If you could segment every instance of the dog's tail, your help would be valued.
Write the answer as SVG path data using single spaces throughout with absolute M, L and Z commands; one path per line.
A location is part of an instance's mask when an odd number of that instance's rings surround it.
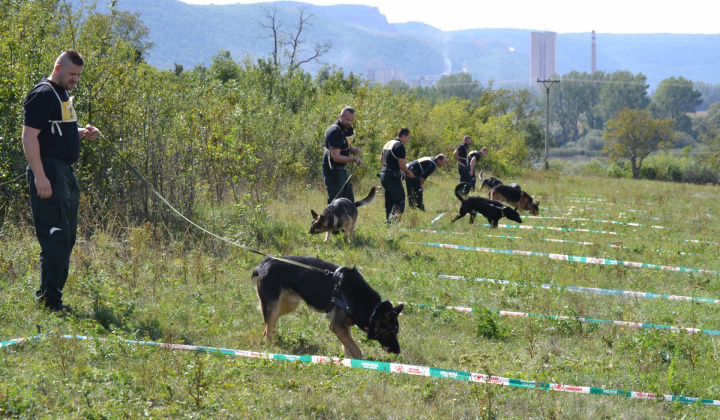
M 479 178 L 482 179 L 483 170 L 481 169 L 480 173 L 478 175 Z
M 466 183 L 462 182 L 464 183 L 461 183 L 456 186 L 454 191 L 457 198 L 462 202 L 463 198 L 467 196 L 470 189 L 470 184 Z
M 356 207 L 359 207 L 371 204 L 374 201 L 376 193 L 376 188 L 373 186 L 370 191 L 367 197 L 366 197 L 362 200 L 358 201 L 354 203 Z

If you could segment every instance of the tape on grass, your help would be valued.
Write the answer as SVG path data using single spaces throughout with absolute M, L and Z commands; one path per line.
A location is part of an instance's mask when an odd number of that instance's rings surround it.
M 625 246 L 613 244 L 601 244 L 583 241 L 577 241 L 545 238 L 541 241 L 565 243 L 570 243 L 582 245 L 596 245 L 614 248 L 619 248 L 631 250 L 635 250 L 636 248 L 629 246 Z M 426 233 L 441 234 L 468 235 L 468 232 L 461 232 L 445 231 L 425 229 L 411 229 L 411 231 L 417 231 Z M 693 256 L 699 254 L 672 251 L 655 249 L 654 251 L 658 252 L 681 255 L 689 255 Z M 502 235 L 482 235 L 480 236 L 513 239 L 522 239 L 522 237 Z
M 487 311 L 503 316 L 546 319 L 561 321 L 576 321 L 581 323 L 596 324 L 608 324 L 632 328 L 662 330 L 666 330 L 674 332 L 685 332 L 693 334 L 703 334 L 715 336 L 720 336 L 720 331 L 685 327 L 680 327 L 656 324 L 652 324 L 637 322 L 607 320 L 601 319 L 557 315 L 539 314 L 513 311 L 491 310 Z M 400 302 L 408 305 L 429 308 L 451 310 L 459 312 L 477 312 L 479 309 L 468 307 L 459 307 L 438 305 L 418 304 L 404 302 Z
M 718 299 L 663 294 L 659 294 L 646 292 L 617 290 L 613 289 L 596 288 L 577 286 L 563 286 L 552 284 L 540 284 L 541 288 L 586 293 L 641 298 L 661 299 L 707 303 L 720 304 L 720 300 Z M 472 280 L 478 282 L 485 282 L 494 284 L 539 287 L 534 283 L 520 283 L 507 280 L 503 280 L 487 278 L 474 278 L 452 275 L 436 275 L 424 273 L 418 273 L 412 272 L 411 274 L 417 276 L 428 276 L 440 278 L 445 278 L 457 280 Z
M 537 381 L 530 381 L 456 370 L 450 370 L 431 367 L 375 361 L 352 359 L 343 359 L 332 357 L 308 355 L 288 355 L 210 347 L 172 344 L 130 340 L 121 340 L 129 344 L 145 345 L 173 350 L 190 350 L 209 353 L 219 353 L 233 356 L 259 358 L 281 361 L 323 364 L 333 364 L 353 368 L 383 372 L 413 375 L 470 382 L 490 384 L 528 389 L 547 390 L 580 394 L 617 396 L 635 399 L 678 402 L 691 404 L 696 403 L 713 406 L 720 406 L 720 400 L 671 395 L 667 394 L 663 395 L 645 392 L 627 391 L 622 390 Z M 107 341 L 107 339 L 76 335 L 63 335 L 59 337 L 70 339 Z M 3 342 L 15 344 L 27 340 L 22 338 Z M 41 338 L 38 336 L 30 338 Z
M 572 218 L 553 216 L 525 216 L 526 218 L 533 219 L 553 219 L 558 220 L 579 221 L 583 221 L 599 223 L 606 223 L 610 224 L 623 225 L 635 227 L 648 227 L 656 229 L 668 229 L 667 227 L 654 225 L 649 225 L 631 222 L 626 222 L 610 220 L 595 219 L 579 218 Z
M 510 250 L 447 244 L 423 242 L 407 242 L 411 244 L 418 244 L 443 248 L 505 254 L 515 255 L 547 257 L 554 260 L 605 265 L 616 265 L 637 268 L 646 268 L 670 271 L 691 273 L 710 274 L 720 274 L 718 271 L 691 268 L 667 266 L 654 264 L 590 257 L 548 253 L 518 250 Z

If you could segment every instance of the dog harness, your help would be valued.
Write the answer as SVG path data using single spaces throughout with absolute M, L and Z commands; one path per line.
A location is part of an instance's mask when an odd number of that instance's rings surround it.
M 325 310 L 326 313 L 330 312 L 334 306 L 337 306 L 344 310 L 349 314 L 351 318 L 354 316 L 354 312 L 350 307 L 348 303 L 347 297 L 340 291 L 340 287 L 343 280 L 343 275 L 341 271 L 343 267 L 339 267 L 332 273 L 332 280 L 334 284 L 334 289 L 333 289 L 331 298 L 329 303 Z
M 42 82 L 35 86 L 37 87 L 41 84 L 45 84 L 51 87 L 52 92 L 56 95 L 61 107 L 62 120 L 51 120 L 47 121 L 51 124 L 51 133 L 55 134 L 56 128 L 58 132 L 58 135 L 62 136 L 62 131 L 60 125 L 61 123 L 72 122 L 77 122 L 77 117 L 73 102 L 74 97 L 69 96 L 68 101 L 62 101 L 57 92 L 54 88 L 50 82 Z

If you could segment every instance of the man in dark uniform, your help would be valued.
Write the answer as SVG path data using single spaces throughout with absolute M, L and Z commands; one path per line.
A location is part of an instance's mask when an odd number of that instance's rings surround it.
M 444 166 L 446 162 L 446 156 L 443 154 L 438 154 L 435 158 L 427 157 L 423 157 L 413 161 L 407 165 L 408 169 L 414 174 L 414 178 L 406 178 L 406 186 L 410 207 L 417 208 L 425 212 L 423 197 L 424 181 L 434 172 L 436 168 Z
M 405 193 L 402 184 L 402 176 L 403 172 L 408 178 L 414 178 L 415 176 L 407 167 L 405 161 L 406 154 L 405 145 L 409 140 L 411 131 L 407 128 L 401 128 L 398 133 L 397 138 L 389 141 L 384 145 L 381 157 L 382 164 L 380 177 L 381 183 L 384 189 L 386 218 L 386 223 L 390 223 L 391 215 L 397 219 L 405 210 Z
M 31 209 L 37 237 L 41 247 L 40 258 L 41 273 L 40 288 L 36 293 L 37 300 L 54 313 L 70 311 L 62 302 L 63 289 L 68 276 L 71 252 L 75 244 L 80 193 L 79 187 L 72 165 L 79 157 L 79 143 L 81 138 L 96 139 L 99 133 L 91 124 L 79 129 L 72 98 L 68 94 L 78 83 L 84 64 L 82 57 L 75 50 L 69 49 L 62 53 L 55 62 L 52 74 L 44 79 L 30 91 L 25 101 L 22 140 L 25 155 L 28 162 L 26 173 L 30 189 Z
M 454 155 L 457 162 L 457 166 L 461 184 L 462 183 L 471 183 L 472 177 L 470 174 L 470 169 L 468 156 L 469 154 L 469 147 L 472 141 L 472 137 L 467 135 L 463 138 L 463 142 L 458 146 L 454 152 Z
M 487 155 L 488 151 L 487 147 L 483 147 L 480 151 L 476 150 L 471 151 L 468 155 L 469 174 L 471 178 L 470 182 L 470 190 L 475 191 L 476 181 L 477 177 L 476 176 L 475 167 L 478 161 L 483 157 Z
M 328 193 L 328 205 L 336 198 L 345 197 L 354 203 L 353 183 L 348 180 L 349 174 L 345 167 L 347 163 L 356 163 L 361 166 L 364 162 L 358 157 L 350 157 L 350 154 L 359 155 L 360 149 L 349 144 L 355 139 L 355 133 L 352 126 L 355 118 L 355 110 L 350 107 L 344 107 L 339 115 L 339 119 L 326 130 L 325 137 L 325 149 L 322 161 L 322 170 L 323 180 Z

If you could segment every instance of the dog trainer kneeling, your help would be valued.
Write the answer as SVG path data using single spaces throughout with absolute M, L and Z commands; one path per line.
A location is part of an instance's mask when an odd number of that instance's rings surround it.
M 398 216 L 404 212 L 405 208 L 405 192 L 402 183 L 402 174 L 404 173 L 410 180 L 416 176 L 407 168 L 405 161 L 406 154 L 405 145 L 409 140 L 411 131 L 407 128 L 401 128 L 398 133 L 397 138 L 389 141 L 384 145 L 381 157 L 382 166 L 380 176 L 381 183 L 384 189 L 386 220 L 389 223 L 391 214 Z
M 331 203 L 335 198 L 346 198 L 354 202 L 353 184 L 349 180 L 349 175 L 345 165 L 352 162 L 362 165 L 363 161 L 358 157 L 350 157 L 350 154 L 360 155 L 360 149 L 350 145 L 356 135 L 352 127 L 355 117 L 355 110 L 350 107 L 344 107 L 341 112 L 337 121 L 326 130 L 325 137 L 325 149 L 322 161 L 322 174 L 324 183 L 328 193 L 327 205 Z
M 438 154 L 435 158 L 427 157 L 423 157 L 413 161 L 407 165 L 408 169 L 414 174 L 415 178 L 405 178 L 409 203 L 410 207 L 417 208 L 425 212 L 423 201 L 423 190 L 425 180 L 434 172 L 436 168 L 444 166 L 446 162 L 446 158 L 444 154 Z

